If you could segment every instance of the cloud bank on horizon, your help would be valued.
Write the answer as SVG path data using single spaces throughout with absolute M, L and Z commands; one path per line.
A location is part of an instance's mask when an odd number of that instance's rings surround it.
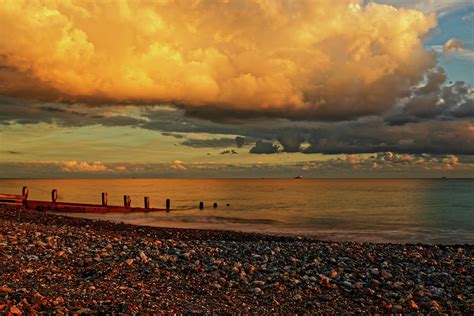
M 40 177 L 47 177 L 53 174 L 63 177 L 107 177 L 111 178 L 136 176 L 141 177 L 232 177 L 246 175 L 272 177 L 279 176 L 292 177 L 296 174 L 302 174 L 306 176 L 331 177 L 337 174 L 341 176 L 355 177 L 364 176 L 398 176 L 402 173 L 412 176 L 425 177 L 429 175 L 461 177 L 468 175 L 474 167 L 474 160 L 469 157 L 459 157 L 452 155 L 414 155 L 387 152 L 368 156 L 350 154 L 340 157 L 335 157 L 325 160 L 296 161 L 284 165 L 277 163 L 263 163 L 259 162 L 246 164 L 234 163 L 225 163 L 217 164 L 213 163 L 193 162 L 186 163 L 179 160 L 175 160 L 164 163 L 111 163 L 76 161 L 36 161 L 25 163 L 20 162 L 12 163 L 0 163 L 0 170 L 5 176 L 19 177 L 29 177 L 33 172 Z

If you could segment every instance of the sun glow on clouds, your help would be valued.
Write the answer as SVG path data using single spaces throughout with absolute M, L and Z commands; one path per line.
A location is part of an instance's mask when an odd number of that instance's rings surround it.
M 185 171 L 189 170 L 187 168 L 182 161 L 178 160 L 174 160 L 169 163 L 169 168 L 172 170 L 181 171 Z
M 70 161 L 67 161 L 59 163 L 59 165 L 62 171 L 67 172 L 101 172 L 112 171 L 106 165 L 100 162 L 94 162 L 90 163 L 84 162 Z
M 173 102 L 196 108 L 204 105 L 218 108 L 267 112 L 291 113 L 296 118 L 337 118 L 340 112 L 350 112 L 355 116 L 377 113 L 387 109 L 435 64 L 435 57 L 423 48 L 422 37 L 436 25 L 434 15 L 372 3 L 366 6 L 355 0 L 288 1 L 284 0 L 160 1 L 106 1 L 94 2 L 72 1 L 37 1 L 5 0 L 0 5 L 0 63 L 3 67 L 0 76 L 0 94 L 52 100 L 153 104 L 159 102 Z
M 371 155 L 342 155 L 329 158 L 315 160 L 283 163 L 271 163 L 255 162 L 250 164 L 230 163 L 209 163 L 199 162 L 185 163 L 179 160 L 171 161 L 167 163 L 111 163 L 76 161 L 48 161 L 8 163 L 0 163 L 0 170 L 2 174 L 7 176 L 15 174 L 32 177 L 43 177 L 48 174 L 58 177 L 71 177 L 89 175 L 112 177 L 163 177 L 172 176 L 185 177 L 222 176 L 227 177 L 245 174 L 253 177 L 257 175 L 268 177 L 294 176 L 296 174 L 301 174 L 307 177 L 315 176 L 332 177 L 336 175 L 357 176 L 414 176 L 429 177 L 445 175 L 461 177 L 467 177 L 472 176 L 474 161 L 471 157 L 450 155 L 414 155 L 387 152 Z

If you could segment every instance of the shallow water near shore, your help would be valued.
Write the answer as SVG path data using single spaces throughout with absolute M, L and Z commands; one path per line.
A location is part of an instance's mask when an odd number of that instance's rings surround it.
M 149 195 L 152 207 L 164 207 L 166 197 L 171 199 L 172 212 L 85 214 L 73 214 L 82 217 L 120 221 L 141 225 L 215 229 L 226 229 L 253 232 L 307 235 L 326 240 L 341 240 L 404 243 L 450 244 L 459 243 L 474 244 L 474 180 L 464 179 L 245 179 L 23 179 L 19 180 L 1 179 L 0 184 L 0 193 L 18 194 L 24 184 L 30 188 L 30 199 L 50 200 L 51 189 L 58 189 L 58 201 L 89 203 L 101 203 L 100 192 L 108 192 L 109 205 L 122 205 L 124 193 L 131 196 L 133 206 L 143 206 L 143 197 Z M 201 200 L 205 203 L 205 210 L 199 210 L 197 206 Z M 214 202 L 218 203 L 218 208 L 211 207 Z

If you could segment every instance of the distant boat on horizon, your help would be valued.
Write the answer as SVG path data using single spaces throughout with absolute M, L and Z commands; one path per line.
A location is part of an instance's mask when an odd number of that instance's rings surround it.
M 447 177 L 446 176 L 442 176 L 441 180 L 442 179 L 443 180 L 447 180 Z
M 304 178 L 300 175 L 296 176 L 295 175 L 294 179 L 302 179 Z

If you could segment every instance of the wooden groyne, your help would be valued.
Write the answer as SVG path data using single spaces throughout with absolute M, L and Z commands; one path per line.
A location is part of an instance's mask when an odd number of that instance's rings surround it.
M 131 197 L 125 194 L 123 198 L 124 204 L 123 206 L 118 206 L 108 205 L 108 195 L 106 192 L 102 192 L 102 204 L 68 203 L 70 202 L 58 202 L 58 192 L 55 188 L 51 193 L 51 201 L 28 200 L 28 195 L 29 191 L 27 187 L 23 187 L 21 195 L 5 194 L 0 194 L 0 203 L 3 203 L 21 205 L 24 209 L 31 210 L 44 211 L 67 212 L 97 213 L 118 212 L 149 212 L 162 211 L 167 212 L 171 211 L 171 203 L 170 199 L 166 199 L 165 204 L 166 208 L 154 208 L 150 207 L 150 197 L 144 197 L 144 207 L 131 207 Z

